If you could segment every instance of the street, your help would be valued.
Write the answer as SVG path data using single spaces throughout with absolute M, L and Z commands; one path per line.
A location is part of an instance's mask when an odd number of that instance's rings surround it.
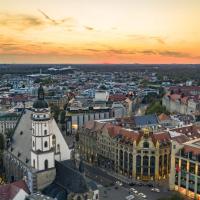
M 134 195 L 134 199 L 137 200 L 145 200 L 143 199 L 152 200 L 156 200 L 162 197 L 167 197 L 173 194 L 173 192 L 167 190 L 167 188 L 160 186 L 156 186 L 156 188 L 159 188 L 160 192 L 153 192 L 151 191 L 152 187 L 148 187 L 147 185 L 141 186 L 136 185 L 134 186 L 130 186 L 126 183 L 122 183 L 122 186 L 116 185 L 116 182 L 118 179 L 108 174 L 104 171 L 97 167 L 94 167 L 87 164 L 85 164 L 85 172 L 86 176 L 96 182 L 99 187 L 100 195 L 100 200 L 121 200 L 126 199 L 126 197 L 130 195 Z M 137 193 L 142 193 L 146 195 L 147 197 L 148 198 L 144 198 L 138 195 L 139 194 L 134 194 L 129 191 L 130 188 L 134 188 L 139 192 Z

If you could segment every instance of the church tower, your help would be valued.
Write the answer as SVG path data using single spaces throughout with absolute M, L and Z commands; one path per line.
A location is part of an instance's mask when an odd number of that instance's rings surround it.
M 37 184 L 41 186 L 40 188 L 44 187 L 54 180 L 55 176 L 55 154 L 53 146 L 52 137 L 53 133 L 52 132 L 52 123 L 50 111 L 47 103 L 44 98 L 44 90 L 42 86 L 40 86 L 38 90 L 38 97 L 36 101 L 35 101 L 33 105 L 32 124 L 32 140 L 31 161 L 31 167 L 36 170 L 40 171 L 44 174 L 45 172 L 45 177 L 48 177 L 48 179 L 41 178 L 40 183 Z
M 34 102 L 33 106 L 32 125 L 32 146 L 31 159 L 31 163 L 32 167 L 39 171 L 43 170 L 47 170 L 55 167 L 55 163 L 53 146 L 52 144 L 51 121 L 51 115 L 49 110 L 48 105 L 44 98 L 44 91 L 42 86 L 40 86 L 38 90 L 38 99 Z

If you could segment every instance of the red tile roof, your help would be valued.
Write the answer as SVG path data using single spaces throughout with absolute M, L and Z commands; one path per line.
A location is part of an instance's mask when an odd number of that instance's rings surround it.
M 109 100 L 114 102 L 119 101 L 125 101 L 127 99 L 126 95 L 120 94 L 116 94 L 118 95 L 111 95 L 109 96 Z
M 26 193 L 30 194 L 30 192 L 25 182 L 26 181 L 21 180 L 13 183 L 0 186 L 0 200 L 12 200 L 17 194 L 20 190 L 21 189 L 23 189 Z
M 184 144 L 184 148 L 183 148 L 185 153 L 187 153 L 191 152 L 195 155 L 196 155 L 200 154 L 200 148 L 192 146 L 186 144 L 185 146 Z
M 200 138 L 200 126 L 195 125 L 191 125 L 189 126 L 185 126 L 180 128 L 176 128 L 171 130 L 172 131 L 184 134 L 185 135 L 188 137 L 193 139 Z
M 160 122 L 161 121 L 169 120 L 171 118 L 169 116 L 163 113 L 158 116 Z

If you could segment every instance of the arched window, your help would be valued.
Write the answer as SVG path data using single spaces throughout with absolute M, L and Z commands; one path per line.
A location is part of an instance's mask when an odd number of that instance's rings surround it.
M 124 167 L 126 171 L 128 167 L 128 154 L 125 150 L 124 155 Z
M 33 159 L 33 168 L 35 168 L 35 159 Z
M 52 137 L 52 144 L 55 148 L 56 142 L 56 136 L 54 134 Z
M 156 157 L 152 156 L 151 155 L 150 162 L 151 167 L 155 167 L 155 158 Z
M 49 142 L 45 141 L 44 146 L 46 149 L 48 147 L 48 143 Z
M 142 156 L 138 155 L 136 157 L 136 166 L 141 166 L 141 157 Z
M 34 134 L 34 127 L 32 130 L 33 136 Z
M 155 175 L 155 156 L 151 156 L 150 159 L 150 175 L 153 176 Z
M 164 165 L 167 165 L 167 154 L 165 154 L 164 157 Z
M 35 142 L 33 140 L 32 144 L 34 148 L 35 146 Z
M 44 130 L 44 135 L 47 135 L 47 130 Z
M 60 150 L 60 144 L 57 144 L 57 151 L 59 154 Z
M 142 156 L 138 155 L 136 157 L 136 173 L 139 177 L 141 174 L 141 157 Z
M 123 152 L 124 151 L 120 150 L 119 155 L 119 164 L 121 168 L 123 165 Z
M 149 143 L 148 142 L 144 142 L 143 144 L 143 148 L 149 148 Z
M 45 170 L 48 169 L 48 160 L 45 160 L 44 162 L 44 166 Z
M 148 156 L 144 156 L 143 159 L 143 167 L 146 166 L 148 167 L 149 159 L 149 157 Z
M 148 175 L 148 171 L 149 157 L 148 156 L 144 156 L 143 159 L 143 175 L 146 176 Z

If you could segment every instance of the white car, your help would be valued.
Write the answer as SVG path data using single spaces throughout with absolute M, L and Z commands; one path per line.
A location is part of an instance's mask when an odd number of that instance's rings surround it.
M 117 185 L 122 186 L 122 182 L 118 181 L 116 181 L 116 183 Z
M 130 195 L 126 197 L 126 200 L 131 200 L 135 198 L 133 195 Z
M 136 189 L 132 188 L 130 188 L 129 191 L 135 194 L 138 194 L 138 191 Z
M 138 196 L 143 197 L 145 199 L 148 197 L 144 194 L 142 193 L 139 193 Z
M 151 191 L 156 192 L 158 192 L 159 194 L 160 190 L 161 189 L 156 188 L 152 188 Z

